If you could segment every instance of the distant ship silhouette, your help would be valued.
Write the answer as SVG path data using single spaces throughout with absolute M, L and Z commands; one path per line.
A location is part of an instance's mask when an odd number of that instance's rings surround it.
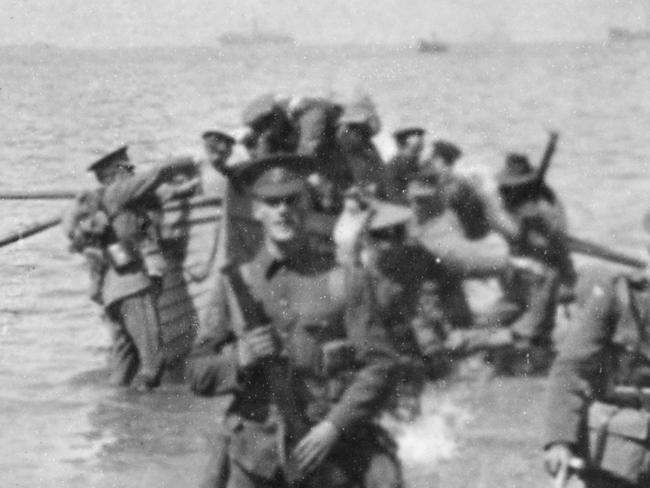
M 256 21 L 253 21 L 251 32 L 229 32 L 225 33 L 219 37 L 219 41 L 222 45 L 235 46 L 248 46 L 271 45 L 294 45 L 295 41 L 293 37 L 284 33 L 260 30 Z
M 429 39 L 421 39 L 418 41 L 417 48 L 418 52 L 425 53 L 442 53 L 448 51 L 448 45 L 438 39 L 434 32 L 432 33 Z
M 644 8 L 645 11 L 643 27 L 638 29 L 631 29 L 623 27 L 611 27 L 609 30 L 609 41 L 613 43 L 623 43 L 639 41 L 650 41 L 650 4 L 646 1 Z

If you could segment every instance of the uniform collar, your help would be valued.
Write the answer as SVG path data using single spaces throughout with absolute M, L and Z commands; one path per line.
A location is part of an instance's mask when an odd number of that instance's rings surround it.
M 310 261 L 311 249 L 305 237 L 294 252 L 287 256 L 278 256 L 273 254 L 266 242 L 262 247 L 256 259 L 260 266 L 261 270 L 264 274 L 266 280 L 270 280 L 281 270 L 286 269 L 299 271 L 307 266 Z

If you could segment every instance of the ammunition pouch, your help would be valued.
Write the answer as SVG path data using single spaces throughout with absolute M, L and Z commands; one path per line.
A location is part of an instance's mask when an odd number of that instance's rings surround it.
M 159 246 L 151 244 L 143 245 L 141 250 L 142 258 L 147 275 L 151 278 L 162 278 L 167 270 L 167 263 Z
M 644 410 L 621 407 L 607 403 L 595 402 L 589 408 L 587 422 L 588 432 L 590 469 L 600 470 L 617 479 L 641 486 L 650 479 L 650 413 Z
M 123 271 L 141 260 L 131 246 L 127 245 L 120 241 L 118 241 L 106 246 L 106 253 L 110 265 L 117 271 Z

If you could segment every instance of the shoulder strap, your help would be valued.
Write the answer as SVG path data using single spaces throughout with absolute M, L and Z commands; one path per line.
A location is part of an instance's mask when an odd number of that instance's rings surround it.
M 270 319 L 264 311 L 261 303 L 253 295 L 249 287 L 244 280 L 242 274 L 241 266 L 229 266 L 223 270 L 224 274 L 227 278 L 231 288 L 234 308 L 233 313 L 239 316 L 237 321 L 240 325 L 240 330 L 234 331 L 238 333 L 242 333 L 244 328 L 252 328 L 269 323 Z

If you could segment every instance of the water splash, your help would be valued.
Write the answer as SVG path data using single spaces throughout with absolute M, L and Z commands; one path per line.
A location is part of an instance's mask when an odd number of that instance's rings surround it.
M 425 466 L 428 472 L 434 471 L 440 462 L 454 458 L 458 455 L 459 441 L 460 434 L 473 418 L 469 408 L 463 401 L 462 397 L 466 396 L 465 389 L 444 390 L 434 385 L 430 385 L 425 388 L 421 398 L 421 414 L 411 423 L 402 423 L 395 421 L 386 421 L 387 426 L 397 440 L 400 458 L 407 469 L 411 469 Z

